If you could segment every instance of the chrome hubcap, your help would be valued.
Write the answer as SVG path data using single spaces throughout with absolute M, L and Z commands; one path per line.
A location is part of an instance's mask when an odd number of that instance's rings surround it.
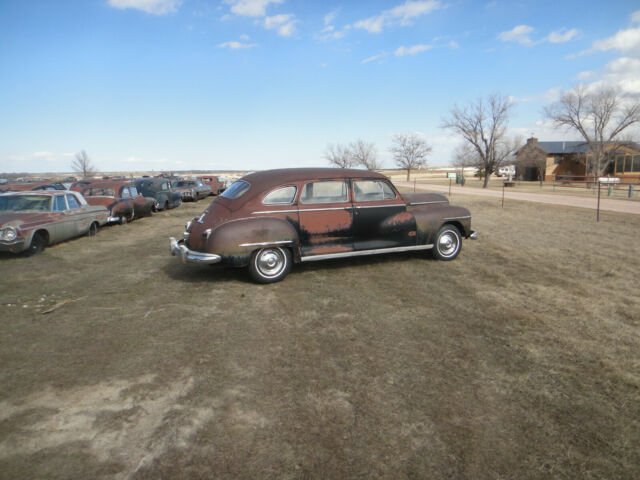
M 271 277 L 276 276 L 284 269 L 285 265 L 284 255 L 280 250 L 272 249 L 265 249 L 257 257 L 256 265 L 261 274 L 267 277 Z
M 445 256 L 449 256 L 453 254 L 457 251 L 458 245 L 458 239 L 456 235 L 450 232 L 444 232 L 438 240 L 438 248 L 441 254 Z

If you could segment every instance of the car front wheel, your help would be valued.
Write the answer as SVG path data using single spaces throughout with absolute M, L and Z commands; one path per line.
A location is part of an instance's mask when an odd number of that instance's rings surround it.
M 277 282 L 281 280 L 290 272 L 292 260 L 291 253 L 288 249 L 284 249 L 279 247 L 267 247 L 256 251 L 252 254 L 251 261 L 249 265 L 249 271 L 252 278 L 256 282 L 265 284 Z
M 459 230 L 454 225 L 443 225 L 438 231 L 436 235 L 434 245 L 431 251 L 434 258 L 440 260 L 447 261 L 455 259 L 458 255 L 461 249 L 462 241 Z

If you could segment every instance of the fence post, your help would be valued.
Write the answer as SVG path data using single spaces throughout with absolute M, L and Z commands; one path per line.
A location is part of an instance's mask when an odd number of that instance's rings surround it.
M 504 202 L 505 190 L 505 186 L 503 182 L 502 193 L 502 208 L 504 208 Z
M 633 196 L 633 185 L 629 185 L 628 194 L 628 198 L 630 198 L 630 200 Z
M 449 197 L 451 197 L 451 186 L 452 182 L 451 178 L 449 178 Z
M 597 222 L 599 222 L 599 215 L 600 205 L 600 201 L 601 185 L 599 181 L 598 182 L 598 191 L 597 210 Z

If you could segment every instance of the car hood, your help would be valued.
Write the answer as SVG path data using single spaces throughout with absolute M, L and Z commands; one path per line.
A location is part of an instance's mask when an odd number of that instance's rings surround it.
M 46 221 L 50 219 L 51 213 L 47 212 L 13 212 L 11 213 L 0 213 L 0 227 L 7 226 L 29 226 L 30 224 L 34 224 Z

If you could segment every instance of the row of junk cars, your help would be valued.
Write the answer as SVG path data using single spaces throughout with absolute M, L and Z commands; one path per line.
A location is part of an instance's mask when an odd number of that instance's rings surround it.
M 125 224 L 141 217 L 151 216 L 153 212 L 179 207 L 183 201 L 197 201 L 211 195 L 219 195 L 231 181 L 212 175 L 191 178 L 171 177 L 145 177 L 133 179 L 117 178 L 83 179 L 71 182 L 41 181 L 17 181 L 0 183 L 0 251 L 30 255 L 40 253 L 46 246 L 82 235 L 95 235 L 101 226 L 111 223 Z

